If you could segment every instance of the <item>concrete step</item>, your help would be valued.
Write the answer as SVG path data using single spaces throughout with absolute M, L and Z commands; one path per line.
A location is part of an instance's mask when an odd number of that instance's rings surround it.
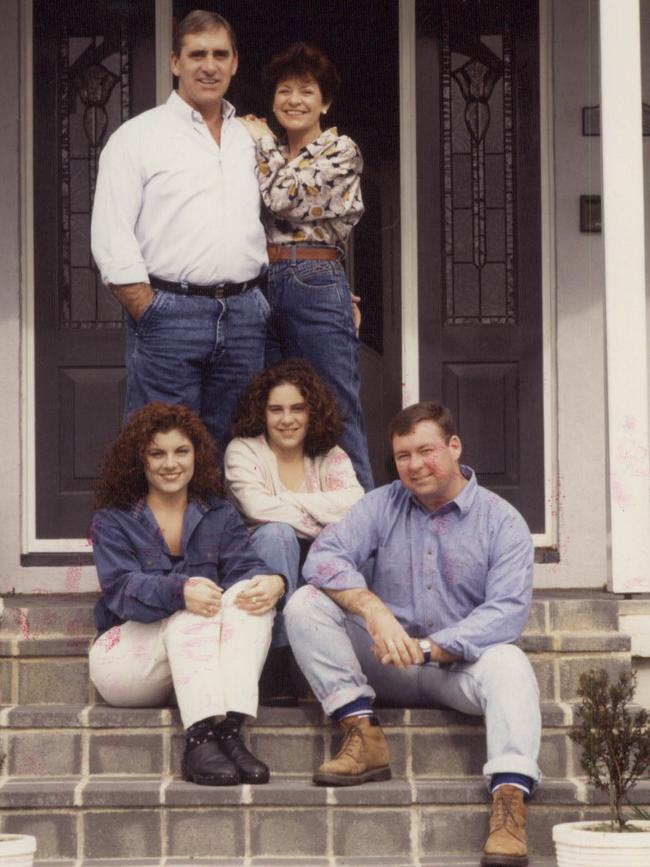
M 93 608 L 99 594 L 45 594 L 4 596 L 4 611 L 0 625 L 0 638 L 19 637 L 27 639 L 63 636 L 72 637 L 92 637 L 95 632 Z M 615 632 L 618 628 L 618 606 L 621 597 L 602 591 L 535 591 L 526 633 L 555 635 L 563 633 L 590 632 Z
M 477 856 L 487 832 L 489 814 L 484 780 L 474 777 L 457 780 L 397 780 L 346 788 L 323 788 L 312 785 L 310 779 L 276 777 L 266 786 L 200 787 L 177 780 L 74 778 L 55 780 L 6 780 L 0 788 L 0 823 L 5 833 L 32 833 L 39 839 L 39 858 L 140 858 L 181 857 L 234 859 L 267 857 L 284 866 L 288 858 L 326 858 L 369 859 L 368 864 L 381 864 L 380 858 L 406 858 L 410 864 L 434 856 Z M 527 828 L 530 849 L 533 855 L 552 855 L 551 827 L 556 823 L 605 816 L 608 808 L 581 780 L 547 780 L 538 790 L 530 806 Z M 650 786 L 635 792 L 635 803 L 650 803 Z
M 177 709 L 121 709 L 104 706 L 33 705 L 0 709 L 0 739 L 5 759 L 1 777 L 59 777 L 69 775 L 165 776 L 179 774 L 184 739 Z M 409 709 L 377 708 L 388 739 L 394 777 L 410 779 L 480 775 L 485 759 L 485 736 L 483 719 L 444 709 Z M 286 775 L 310 775 L 320 763 L 338 751 L 339 735 L 316 703 L 304 703 L 298 708 L 260 708 L 257 721 L 245 728 L 245 738 L 253 752 L 266 761 L 274 773 Z M 573 707 L 546 701 L 542 705 L 543 734 L 540 764 L 547 776 L 562 777 L 579 774 L 578 755 L 566 733 L 573 719 Z
M 385 857 L 375 856 L 368 858 L 330 857 L 318 858 L 269 858 L 265 856 L 245 858 L 195 858 L 191 857 L 177 858 L 100 859 L 66 860 L 36 860 L 33 867 L 476 867 L 478 860 L 476 856 L 457 856 L 425 857 L 413 862 L 410 857 Z M 529 867 L 556 867 L 555 857 L 532 856 L 529 860 Z
M 94 703 L 101 700 L 88 678 L 87 654 L 91 638 L 71 635 L 66 637 L 31 637 L 26 639 L 21 636 L 0 638 L 0 705 L 64 703 L 74 705 Z M 542 700 L 563 702 L 575 700 L 580 673 L 591 668 L 606 668 L 614 677 L 622 669 L 630 666 L 630 637 L 612 631 L 596 632 L 579 631 L 555 634 L 528 633 L 521 637 L 519 644 L 529 657 L 537 676 Z

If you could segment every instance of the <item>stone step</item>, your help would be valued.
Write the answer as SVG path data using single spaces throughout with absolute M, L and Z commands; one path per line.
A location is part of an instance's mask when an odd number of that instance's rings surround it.
M 0 639 L 0 705 L 60 704 L 83 705 L 102 701 L 89 680 L 87 657 L 90 639 L 74 637 L 39 639 Z M 519 643 L 529 657 L 537 676 L 542 701 L 575 701 L 580 673 L 591 668 L 605 668 L 614 678 L 619 671 L 630 666 L 630 637 L 616 633 L 585 633 L 557 635 L 524 635 Z
M 98 597 L 97 593 L 83 594 L 46 594 L 16 595 L 4 597 L 4 611 L 0 625 L 0 638 L 21 637 L 25 639 L 56 637 L 92 637 L 95 632 L 93 608 Z M 535 591 L 525 634 L 539 634 L 556 635 L 564 633 L 597 632 L 617 632 L 619 597 L 603 591 L 554 591 Z
M 317 858 L 269 858 L 265 856 L 221 859 L 217 857 L 207 858 L 182 857 L 122 859 L 85 859 L 81 861 L 64 859 L 49 860 L 36 860 L 33 867 L 477 867 L 477 856 L 459 856 L 425 857 L 414 861 L 407 857 L 387 857 L 375 856 L 368 858 L 331 857 Z M 529 867 L 556 867 L 555 857 L 533 856 L 529 858 Z
M 0 709 L 0 738 L 4 760 L 1 777 L 58 777 L 68 775 L 97 775 L 152 776 L 179 775 L 184 739 L 177 709 L 121 709 L 104 706 L 33 705 Z M 485 759 L 485 733 L 482 719 L 446 709 L 409 709 L 377 708 L 388 740 L 394 777 L 410 779 L 480 775 Z M 298 708 L 260 708 L 257 721 L 245 728 L 245 739 L 253 752 L 269 763 L 273 773 L 298 776 L 311 774 L 320 763 L 338 751 L 339 735 L 316 703 L 304 703 Z M 577 754 L 566 733 L 573 718 L 572 705 L 544 702 L 542 706 L 543 731 L 540 764 L 547 775 L 560 778 L 580 773 Z
M 6 780 L 0 787 L 0 824 L 5 833 L 32 833 L 39 839 L 39 858 L 101 858 L 108 859 L 178 857 L 237 859 L 267 857 L 284 866 L 289 858 L 326 858 L 369 859 L 369 864 L 380 864 L 379 858 L 409 858 L 408 864 L 434 856 L 476 856 L 485 837 L 489 818 L 484 780 L 472 776 L 459 780 L 392 781 L 347 788 L 314 787 L 308 779 L 275 778 L 266 786 L 201 787 L 165 778 L 132 780 L 85 777 L 50 780 Z M 603 798 L 579 780 L 546 780 L 536 793 L 529 811 L 528 830 L 529 846 L 533 855 L 552 855 L 551 829 L 554 823 L 606 816 Z M 643 783 L 632 796 L 639 805 L 650 803 L 650 785 Z

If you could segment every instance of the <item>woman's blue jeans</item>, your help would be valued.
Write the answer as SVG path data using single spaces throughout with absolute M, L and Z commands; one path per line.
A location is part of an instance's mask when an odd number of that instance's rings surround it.
M 285 604 L 298 587 L 301 568 L 301 555 L 300 544 L 292 527 L 286 523 L 272 522 L 257 527 L 251 534 L 251 541 L 257 554 L 273 572 L 277 572 L 285 576 L 287 580 L 286 594 L 283 601 Z M 273 627 L 271 647 L 284 647 L 289 643 L 284 624 L 284 614 L 277 610 Z
M 340 444 L 350 457 L 360 483 L 367 492 L 373 487 L 364 420 L 359 396 L 360 380 L 358 369 L 359 342 L 354 329 L 350 289 L 344 269 L 339 261 L 297 259 L 278 262 L 271 265 L 269 273 L 269 300 L 271 307 L 271 320 L 267 338 L 266 365 L 291 357 L 304 357 L 332 389 L 345 418 L 345 425 Z

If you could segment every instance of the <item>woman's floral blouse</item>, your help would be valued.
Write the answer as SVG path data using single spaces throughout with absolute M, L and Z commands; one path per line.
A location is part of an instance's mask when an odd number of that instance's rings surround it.
M 257 177 L 266 211 L 263 216 L 268 242 L 277 244 L 308 243 L 342 244 L 364 212 L 360 186 L 360 176 L 363 166 L 362 156 L 356 144 L 347 136 L 339 136 L 335 128 L 330 128 L 301 150 L 295 158 L 288 160 L 288 147 L 269 136 L 262 137 L 257 143 Z

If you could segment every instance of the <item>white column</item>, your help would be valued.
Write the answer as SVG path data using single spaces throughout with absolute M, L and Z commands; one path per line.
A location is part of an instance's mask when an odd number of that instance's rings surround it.
M 616 592 L 650 592 L 650 469 L 648 453 L 648 412 L 643 184 L 639 2 L 635 0 L 600 0 L 601 120 L 603 163 L 603 224 L 605 252 L 607 392 L 607 427 L 609 460 L 610 588 Z
M 402 348 L 402 407 L 419 401 L 419 351 L 417 198 L 416 103 L 416 66 L 415 45 L 416 31 L 415 0 L 399 0 L 399 69 L 400 91 L 400 164 L 401 262 L 401 326 Z

